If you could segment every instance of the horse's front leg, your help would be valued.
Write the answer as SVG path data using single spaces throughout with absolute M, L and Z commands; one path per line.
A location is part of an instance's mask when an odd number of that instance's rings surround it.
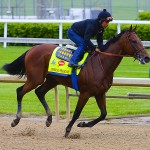
M 99 122 L 105 119 L 106 115 L 107 115 L 106 106 L 106 99 L 105 92 L 104 94 L 95 96 L 95 98 L 99 108 L 100 108 L 101 113 L 100 117 L 99 117 L 96 119 L 92 121 L 85 123 L 87 122 L 81 122 L 76 126 L 81 127 L 92 127 Z
M 73 125 L 75 122 L 79 117 L 81 113 L 81 112 L 89 98 L 89 94 L 87 93 L 80 93 L 80 94 L 76 108 L 74 113 L 72 119 L 66 128 L 65 137 L 68 137 L 69 134 Z
M 15 127 L 19 122 L 21 118 L 21 114 L 22 104 L 22 100 L 23 96 L 19 93 L 22 91 L 23 87 L 22 85 L 21 87 L 17 88 L 16 92 L 17 94 L 17 104 L 18 104 L 17 108 L 16 119 L 13 120 L 11 124 L 11 127 Z

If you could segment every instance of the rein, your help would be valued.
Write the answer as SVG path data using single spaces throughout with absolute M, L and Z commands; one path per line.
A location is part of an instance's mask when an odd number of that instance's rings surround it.
M 113 53 L 103 52 L 99 50 L 99 51 L 95 51 L 101 54 L 106 55 L 106 56 L 111 56 L 112 57 L 112 56 L 115 56 L 115 57 L 133 57 L 132 55 L 113 54 Z M 141 48 L 140 50 L 137 50 L 137 48 L 136 47 L 132 45 L 132 43 L 130 42 L 129 35 L 126 34 L 127 36 L 126 36 L 127 40 L 130 44 L 131 49 L 133 49 L 133 51 L 135 51 L 134 53 L 135 60 L 137 58 L 137 56 L 140 51 L 142 51 L 144 48 Z M 136 52 L 135 50 L 137 50 Z M 134 50 L 134 49 L 136 49 Z
M 115 54 L 111 53 L 103 52 L 99 50 L 100 51 L 95 51 L 97 52 L 104 55 L 109 56 L 124 57 L 133 57 L 131 55 L 127 55 Z

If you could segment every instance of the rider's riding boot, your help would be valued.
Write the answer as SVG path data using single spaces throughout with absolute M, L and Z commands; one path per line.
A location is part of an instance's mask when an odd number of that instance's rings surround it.
M 74 67 L 74 68 L 78 67 L 78 63 L 83 55 L 84 54 L 84 50 L 80 49 L 79 49 L 75 50 L 75 52 L 73 54 L 73 55 L 70 60 L 68 66 L 70 67 Z

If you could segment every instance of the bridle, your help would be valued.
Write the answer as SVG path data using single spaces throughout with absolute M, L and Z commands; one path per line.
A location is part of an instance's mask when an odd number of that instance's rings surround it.
M 127 35 L 127 40 L 129 41 L 131 49 L 132 51 L 133 49 L 134 53 L 133 55 L 135 59 L 138 59 L 139 57 L 139 52 L 140 52 L 145 49 L 144 48 L 143 46 L 142 48 L 138 50 L 136 46 L 135 47 L 133 42 L 132 44 L 132 40 L 129 38 L 130 34 Z M 136 33 L 134 32 L 133 32 L 134 34 Z M 126 34 L 127 34 L 127 33 L 126 32 Z
M 124 54 L 126 55 L 119 54 L 115 54 L 106 52 L 98 51 L 98 53 L 108 56 L 122 57 L 133 57 L 133 55 L 136 60 L 139 56 L 138 53 L 143 50 L 144 50 L 144 47 L 138 50 L 137 51 L 137 47 L 133 46 L 135 45 L 130 42 L 133 41 L 129 38 L 130 36 L 131 35 L 126 32 L 126 36 L 127 40 L 130 44 L 131 50 L 135 51 L 134 52 L 134 54 L 132 55 L 128 55 Z

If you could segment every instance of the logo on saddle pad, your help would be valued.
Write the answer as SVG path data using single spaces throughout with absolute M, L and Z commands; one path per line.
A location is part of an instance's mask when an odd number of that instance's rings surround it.
M 61 66 L 65 65 L 65 61 L 64 60 L 60 60 L 58 63 L 59 66 Z
M 72 67 L 68 67 L 68 65 L 69 61 L 72 56 L 72 54 L 74 50 L 67 49 L 66 47 L 56 47 L 55 50 L 54 50 L 50 60 L 48 70 L 51 73 L 49 74 L 53 74 L 61 76 L 67 76 L 72 74 Z M 88 55 L 88 53 L 85 53 L 84 57 L 83 58 L 78 64 L 81 65 L 84 63 Z M 80 67 L 78 70 L 77 68 L 76 74 L 78 75 L 81 69 Z

